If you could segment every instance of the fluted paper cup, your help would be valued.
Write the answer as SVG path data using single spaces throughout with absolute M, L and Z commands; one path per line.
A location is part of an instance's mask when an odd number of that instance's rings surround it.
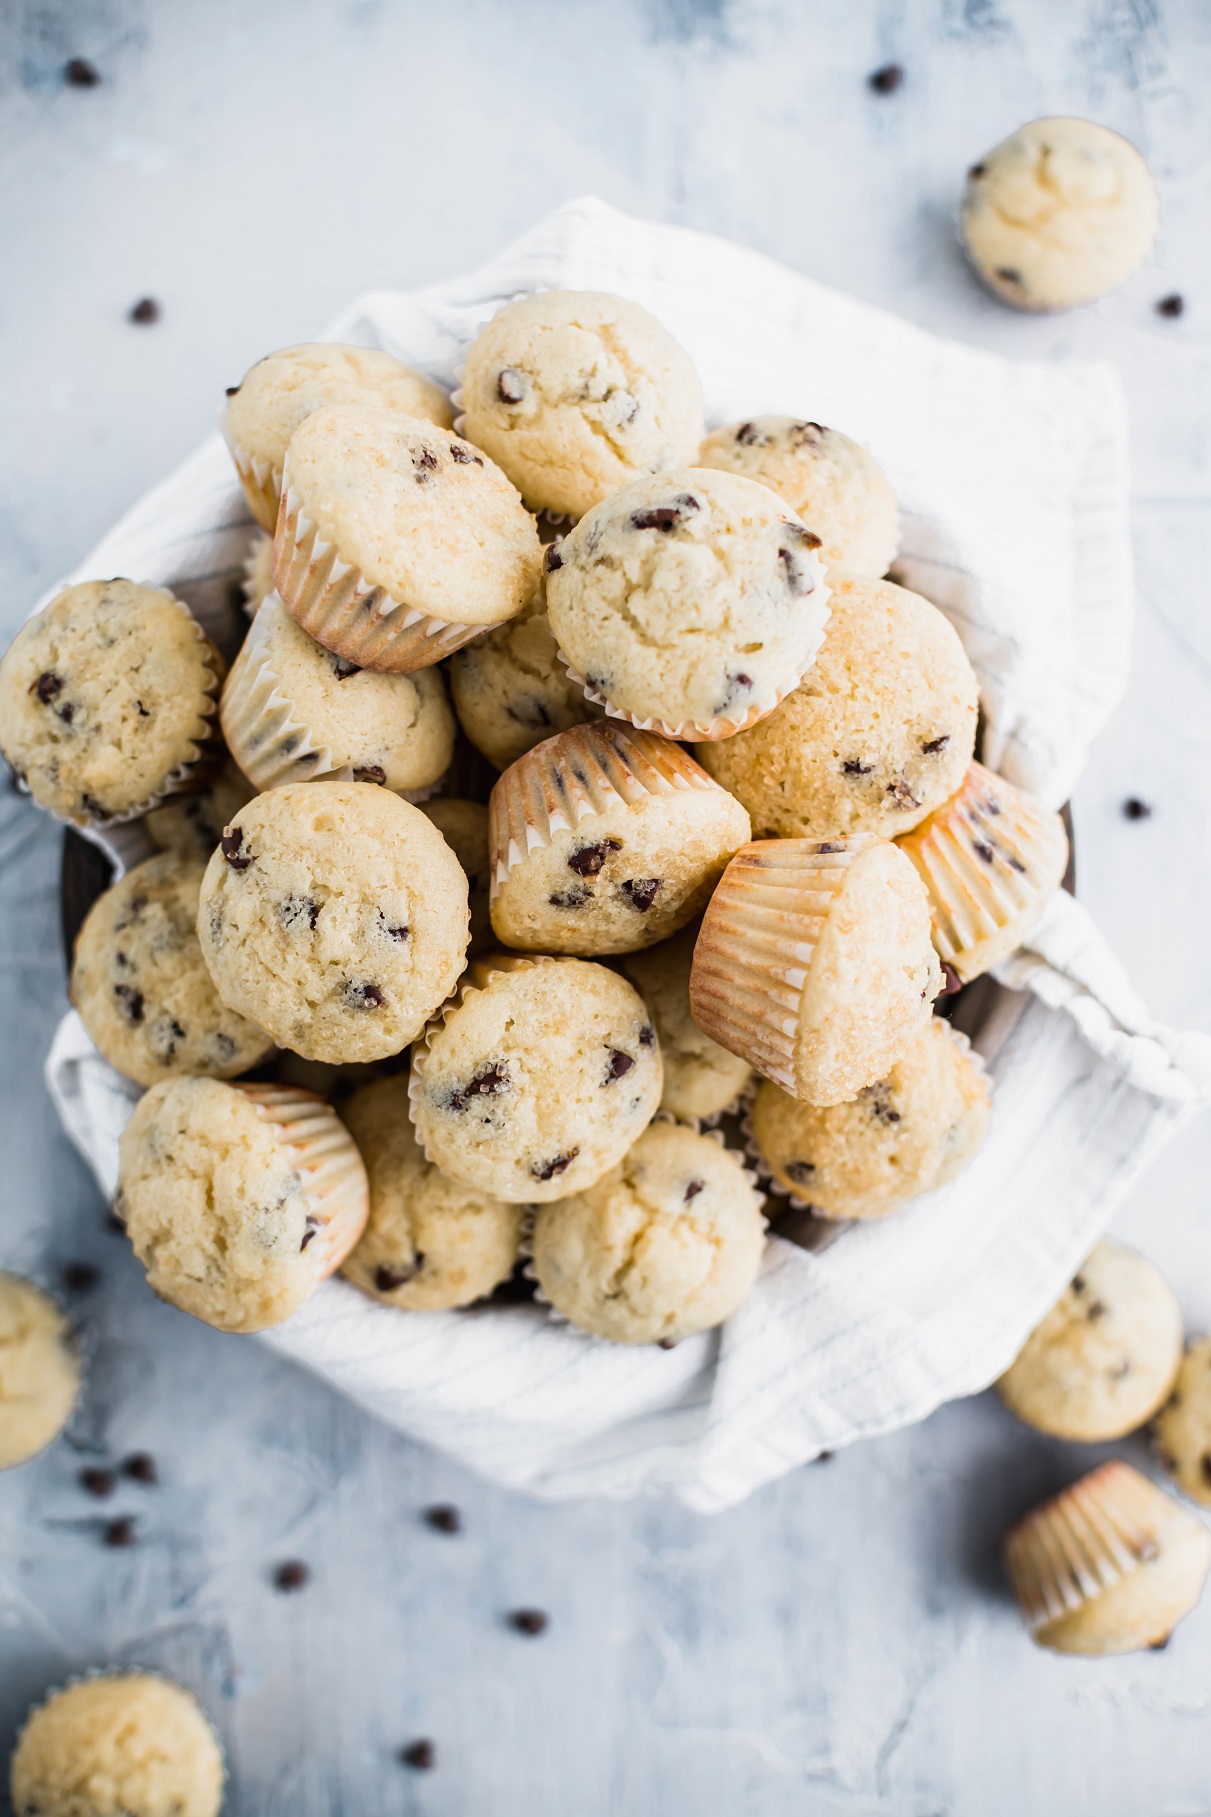
M 305 1240 L 305 1251 L 312 1261 L 317 1282 L 326 1279 L 340 1266 L 362 1234 L 369 1212 L 369 1190 L 365 1167 L 353 1139 L 328 1104 L 315 1093 L 288 1086 L 236 1082 L 235 1087 L 254 1107 L 262 1121 L 271 1127 L 299 1178 L 308 1201 L 308 1230 L 315 1229 Z

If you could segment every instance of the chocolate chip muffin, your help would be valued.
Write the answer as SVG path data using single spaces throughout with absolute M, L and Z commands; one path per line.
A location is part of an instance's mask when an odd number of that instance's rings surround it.
M 81 1386 L 82 1370 L 78 1348 L 69 1323 L 57 1303 L 31 1283 L 12 1274 L 0 1273 L 0 1471 L 22 1464 L 42 1451 L 64 1428 L 74 1408 Z
M 144 827 L 155 848 L 187 857 L 200 855 L 208 857 L 218 844 L 224 829 L 257 791 L 228 755 L 202 785 L 172 797 L 145 816 Z
M 274 1047 L 271 1035 L 221 1002 L 202 955 L 196 929 L 205 859 L 161 853 L 136 866 L 94 902 L 77 939 L 71 978 L 71 996 L 92 1039 L 105 1058 L 122 1073 L 147 1087 L 177 1073 L 231 1078 L 258 1064 Z
M 764 484 L 780 496 L 821 541 L 820 554 L 833 582 L 842 575 L 879 578 L 886 574 L 897 551 L 899 532 L 897 500 L 888 479 L 869 451 L 835 429 L 785 416 L 765 415 L 714 430 L 704 441 L 697 461 L 700 466 L 740 474 Z
M 413 1121 L 427 1157 L 453 1179 L 513 1203 L 546 1202 L 583 1190 L 616 1164 L 653 1117 L 661 1095 L 662 1073 L 658 1041 L 642 1000 L 627 982 L 605 967 L 574 959 L 500 959 L 472 964 L 456 997 L 413 1050 L 411 1101 Z
M 1184 1493 L 1205 1506 L 1211 1506 L 1211 1334 L 1192 1341 L 1185 1352 L 1170 1397 L 1155 1423 L 1157 1453 Z
M 452 1180 L 427 1160 L 410 1123 L 407 1077 L 393 1076 L 358 1090 L 342 1107 L 342 1118 L 359 1147 L 370 1181 L 370 1215 L 363 1235 L 341 1270 L 353 1284 L 385 1304 L 419 1312 L 464 1306 L 486 1296 L 512 1273 L 518 1254 L 525 1208 Z
M 492 868 L 491 924 L 505 945 L 523 950 L 596 956 L 638 950 L 662 940 L 701 911 L 730 857 L 750 835 L 745 809 L 673 742 L 609 721 L 572 728 L 536 747 L 503 774 L 491 792 L 489 833 Z
M 622 1344 L 671 1343 L 722 1323 L 747 1296 L 757 1276 L 764 1248 L 765 1226 L 761 1200 L 739 1160 L 715 1140 L 672 1122 L 654 1122 L 628 1151 L 620 1164 L 589 1188 L 539 1210 L 532 1239 L 534 1265 L 541 1291 L 559 1313 L 590 1333 Z
M 818 555 L 819 539 L 767 488 L 745 477 L 687 467 L 630 483 L 594 508 L 547 556 L 547 613 L 557 644 L 590 693 L 614 715 L 675 738 L 728 738 L 763 717 L 799 684 L 818 653 L 826 625 L 828 593 Z
M 759 836 L 827 838 L 835 833 L 872 832 L 891 839 L 909 830 L 959 789 L 973 756 L 978 716 L 978 682 L 952 625 L 934 606 L 918 595 L 884 580 L 841 580 L 833 588 L 823 645 L 806 679 L 757 725 L 727 740 L 699 745 L 695 753 L 708 772 L 747 807 Z
M 470 934 L 472 947 L 491 945 L 493 937 L 489 909 L 490 867 L 487 806 L 479 802 L 453 797 L 439 797 L 422 803 L 422 810 L 442 835 L 457 859 L 467 878 L 470 912 Z
M 466 877 L 443 839 L 425 815 L 388 790 L 362 783 L 322 781 L 279 788 L 254 798 L 225 832 L 202 881 L 198 928 L 203 954 L 223 1003 L 262 1026 L 278 1043 L 309 1058 L 333 1063 L 376 1060 L 401 1051 L 452 989 L 464 963 L 469 923 Z
M 570 679 L 561 661 L 540 595 L 523 611 L 455 653 L 450 662 L 451 693 L 460 724 L 473 745 L 502 771 L 548 737 L 601 715 L 603 709 L 586 699 L 582 688 Z
M 664 1066 L 664 1082 L 660 1108 L 679 1120 L 687 1122 L 709 1121 L 735 1105 L 753 1075 L 746 1061 L 722 1048 L 699 1028 L 690 1011 L 689 985 L 697 927 L 692 926 L 646 951 L 623 955 L 618 966 L 645 1001 L 658 1036 Z
M 652 315 L 635 303 L 610 294 L 587 291 L 544 291 L 507 304 L 479 334 L 468 355 L 462 386 L 463 427 L 471 441 L 487 452 L 513 480 L 530 507 L 578 517 L 633 478 L 682 466 L 691 460 L 702 436 L 702 399 L 698 377 L 687 353 Z
M 131 819 L 189 784 L 214 742 L 222 661 L 185 605 L 164 590 L 119 579 L 71 585 L 24 625 L 0 662 L 0 749 L 39 805 L 79 826 Z

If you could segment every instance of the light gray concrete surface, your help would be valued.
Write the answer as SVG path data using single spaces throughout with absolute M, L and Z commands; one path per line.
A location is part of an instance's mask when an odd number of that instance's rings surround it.
M 725 233 L 942 332 L 1015 353 L 1113 359 L 1133 409 L 1140 626 L 1130 694 L 1099 744 L 1076 801 L 1080 887 L 1160 1016 L 1211 1025 L 1206 903 L 1211 895 L 1211 14 L 1201 0 L 487 0 L 9 0 L 0 7 L 0 632 L 212 425 L 222 389 L 265 349 L 309 334 L 358 289 L 415 284 L 475 264 L 564 197 L 590 189 L 627 208 Z M 77 1301 L 92 1353 L 91 1390 L 67 1443 L 0 1480 L 0 1751 L 34 1697 L 86 1665 L 137 1660 L 181 1676 L 202 1694 L 230 1750 L 232 1817 L 377 1817 L 377 1813 L 558 1817 L 691 1812 L 916 1817 L 1193 1817 L 1211 1810 L 1211 1602 L 1180 1630 L 1167 1653 L 1098 1664 L 1065 1663 L 1032 1650 L 1006 1601 L 994 1554 L 1003 1520 L 1093 1460 L 1018 1429 L 991 1396 L 944 1409 L 923 1427 L 804 1470 L 715 1521 L 665 1505 L 539 1507 L 478 1482 L 373 1423 L 255 1344 L 214 1334 L 155 1302 L 54 1123 L 38 1072 L 64 992 L 57 924 L 58 831 L 9 793 L 0 802 L 0 1206 L 0 1263 L 53 1280 L 69 1258 L 98 1264 L 101 1284 Z M 1015 318 L 976 289 L 954 244 L 953 208 L 965 165 L 1025 117 L 1061 110 L 1091 115 L 1129 133 L 1147 152 L 1164 192 L 1164 238 L 1151 268 L 1101 307 L 1057 319 Z M 1205 1125 L 1174 1146 L 1137 1189 L 1118 1227 L 1168 1268 L 1194 1326 L 1211 1324 Z M 141 1447 L 156 1454 L 163 1485 L 90 1501 L 76 1471 Z M 286 1556 L 309 1560 L 314 1580 L 292 1599 L 271 1589 L 271 1567 Z M 526 1641 L 503 1624 L 518 1603 L 549 1609 L 550 1631 Z M 438 1770 L 411 1774 L 394 1754 L 418 1735 L 435 1738 Z M 462 1537 L 435 1535 L 418 1516 L 438 1499 L 463 1509 Z M 138 1515 L 138 1546 L 109 1551 L 100 1530 L 117 1513 Z M 908 73 L 895 97 L 871 96 L 866 73 L 894 58 Z M 104 77 L 95 90 L 63 86 L 70 55 L 91 57 Z M 145 293 L 163 303 L 157 326 L 133 327 L 125 313 Z M 1189 302 L 1180 322 L 1156 317 L 1154 299 L 1179 289 Z M 1153 818 L 1129 824 L 1118 811 L 1127 794 L 1153 803 Z

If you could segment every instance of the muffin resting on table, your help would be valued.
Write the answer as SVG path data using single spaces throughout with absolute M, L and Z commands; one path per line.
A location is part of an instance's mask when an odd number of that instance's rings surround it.
M 518 1253 L 525 1208 L 452 1180 L 426 1159 L 409 1119 L 408 1082 L 405 1076 L 394 1076 L 362 1088 L 342 1105 L 341 1116 L 359 1148 L 369 1176 L 370 1211 L 366 1229 L 341 1271 L 353 1284 L 385 1304 L 420 1311 L 464 1306 L 486 1296 L 512 1273 Z
M 899 530 L 898 505 L 893 489 L 875 458 L 860 444 L 835 429 L 786 416 L 766 415 L 714 430 L 702 444 L 698 465 L 740 474 L 770 487 L 821 540 L 821 558 L 831 574 L 878 578 L 886 573 L 897 551 Z
M 189 784 L 214 741 L 223 662 L 185 605 L 165 590 L 118 579 L 71 585 L 22 627 L 0 663 L 0 749 L 39 805 L 80 826 L 131 819 Z
M 625 980 L 605 967 L 574 959 L 494 957 L 471 964 L 456 997 L 413 1050 L 411 1084 L 412 1117 L 426 1156 L 452 1178 L 514 1203 L 537 1203 L 565 1197 L 592 1184 L 619 1161 L 654 1115 L 661 1095 L 662 1069 L 656 1036 L 642 1000 Z
M 842 580 L 834 584 L 823 645 L 805 680 L 759 723 L 729 739 L 700 745 L 695 754 L 710 774 L 745 805 L 760 836 L 825 838 L 835 833 L 872 832 L 891 839 L 907 831 L 959 790 L 974 753 L 979 686 L 956 632 L 942 613 L 920 596 L 885 580 Z
M 961 217 L 962 238 L 978 275 L 1000 299 L 1026 311 L 1057 311 L 1093 301 L 1122 284 L 1146 260 L 1156 237 L 1160 209 L 1155 184 L 1144 158 L 1129 141 L 1104 126 L 1076 118 L 1052 117 L 1030 122 L 986 153 L 969 170 Z
M 829 840 L 771 840 L 747 844 L 731 861 L 707 908 L 696 945 L 690 984 L 691 1012 L 702 1030 L 793 1096 L 816 1106 L 839 1105 L 884 1078 L 931 1016 L 931 1002 L 941 988 L 942 974 L 930 940 L 929 913 L 923 886 L 897 848 L 867 833 Z
M 455 797 L 439 797 L 421 803 L 421 810 L 440 832 L 461 866 L 467 878 L 470 914 L 470 937 L 472 946 L 491 945 L 493 937 L 489 905 L 490 864 L 487 808 L 483 803 Z
M 818 555 L 819 539 L 767 488 L 740 476 L 689 467 L 633 482 L 594 508 L 546 557 L 548 619 L 559 648 L 590 694 L 616 716 L 676 738 L 726 738 L 762 718 L 799 683 L 817 656 L 826 626 L 828 593 Z
M 995 1385 L 1007 1408 L 1028 1425 L 1056 1437 L 1085 1443 L 1116 1439 L 1143 1426 L 1169 1397 L 1182 1359 L 1183 1327 L 1180 1305 L 1159 1270 L 1141 1254 L 1106 1238 L 1094 1248 L 1057 1303 L 1033 1331 L 1014 1362 Z
M 532 598 L 541 573 L 541 546 L 536 528 L 513 485 L 485 455 L 434 424 L 368 406 L 348 405 L 318 409 L 294 432 L 287 455 L 284 497 L 275 532 L 274 571 L 276 589 L 305 630 L 331 651 L 359 667 L 398 672 L 427 667 L 520 610 Z
M 75 1405 L 83 1378 L 78 1348 L 69 1322 L 55 1301 L 31 1283 L 12 1274 L 0 1273 L 0 1471 L 24 1463 L 42 1451 L 64 1428 Z
M 208 858 L 220 840 L 224 828 L 257 791 L 228 755 L 217 770 L 200 786 L 170 798 L 145 816 L 143 825 L 155 848 L 185 857 L 201 855 Z
M 735 1105 L 753 1075 L 746 1061 L 720 1046 L 701 1030 L 691 1014 L 689 985 L 697 928 L 691 927 L 646 951 L 622 956 L 618 966 L 645 1001 L 657 1033 L 663 1062 L 664 1082 L 660 1108 L 679 1120 L 690 1122 L 712 1119 Z
M 253 515 L 272 536 L 277 517 L 285 455 L 292 435 L 306 417 L 322 405 L 367 403 L 412 418 L 424 418 L 448 429 L 453 421 L 446 393 L 421 374 L 381 350 L 331 343 L 307 343 L 279 350 L 258 361 L 228 394 L 223 429 Z
M 496 767 L 503 770 L 542 741 L 570 727 L 601 717 L 602 709 L 585 698 L 582 688 L 570 679 L 560 658 L 541 597 L 520 613 L 456 652 L 450 661 L 451 692 L 457 717 L 470 742 Z
M 750 837 L 747 812 L 674 742 L 614 722 L 605 721 L 570 729 L 534 748 L 505 772 L 491 791 L 489 836 L 492 865 L 492 924 L 501 942 L 524 950 L 594 956 L 637 950 L 662 940 L 701 911 L 731 855 Z
M 854 1099 L 822 1108 L 791 1097 L 771 1081 L 762 1082 L 755 1095 L 750 1118 L 753 1140 L 762 1161 L 780 1185 L 806 1203 L 821 1217 L 837 1219 L 876 1219 L 890 1214 L 915 1197 L 949 1183 L 972 1161 L 984 1142 L 989 1126 L 991 1095 L 986 1073 L 963 1036 L 939 1017 L 930 1018 L 883 1079 L 864 1088 Z
M 204 960 L 196 932 L 199 901 L 205 860 L 162 852 L 136 866 L 95 901 L 78 935 L 71 975 L 71 997 L 99 1051 L 123 1074 L 148 1087 L 175 1073 L 231 1078 L 258 1064 L 275 1046 L 271 1035 L 221 1002 Z
M 1183 1358 L 1169 1399 L 1155 1422 L 1156 1449 L 1166 1469 L 1170 1471 L 1184 1494 L 1211 1508 L 1211 1334 L 1192 1341 Z
M 640 475 L 681 467 L 694 457 L 703 429 L 701 388 L 691 359 L 662 324 L 639 305 L 606 292 L 543 291 L 508 304 L 481 330 L 469 353 L 462 385 L 463 424 L 468 438 L 500 464 L 531 507 L 579 517 L 606 496 Z
M 468 939 L 467 881 L 461 867 L 430 820 L 391 791 L 364 783 L 323 781 L 280 788 L 254 798 L 226 830 L 203 878 L 198 926 L 203 955 L 223 1002 L 267 1030 L 279 1044 L 312 1059 L 335 1063 L 376 1060 L 401 1051 L 452 989 L 463 966 Z
M 333 1111 L 317 1095 L 290 1086 L 235 1084 L 195 1077 L 164 1082 L 152 1088 L 138 1103 L 121 1137 L 119 1187 L 114 1206 L 156 1295 L 222 1331 L 250 1333 L 284 1323 L 344 1260 L 364 1228 L 368 1209 L 367 1176 L 354 1142 Z
M 19 1736 L 11 1767 L 11 1794 L 15 1817 L 218 1817 L 223 1795 L 224 1767 L 221 1749 L 197 1700 L 183 1688 L 157 1675 L 135 1672 L 92 1674 L 51 1695 L 27 1720 Z
M 590 1188 L 539 1210 L 531 1243 L 540 1290 L 560 1314 L 592 1334 L 624 1344 L 671 1343 L 719 1324 L 733 1312 L 753 1287 L 764 1249 L 765 1227 L 761 1198 L 738 1159 L 715 1140 L 672 1122 L 653 1122 L 618 1165 Z

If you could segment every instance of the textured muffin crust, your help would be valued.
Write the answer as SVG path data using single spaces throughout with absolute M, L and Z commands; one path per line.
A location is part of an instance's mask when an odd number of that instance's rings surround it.
M 1205 1506 L 1211 1506 L 1211 1334 L 1192 1341 L 1185 1352 L 1170 1397 L 1155 1422 L 1156 1451 L 1184 1493 Z
M 656 1035 L 642 1000 L 625 980 L 604 967 L 573 959 L 499 960 L 500 970 L 472 965 L 464 991 L 413 1052 L 411 1114 L 427 1156 L 452 1178 L 513 1203 L 545 1202 L 588 1187 L 618 1161 L 655 1114 L 662 1090 L 662 1067 Z
M 601 716 L 602 709 L 585 698 L 582 688 L 570 679 L 560 659 L 541 596 L 521 612 L 455 653 L 450 660 L 451 693 L 460 724 L 473 745 L 492 763 L 502 770 L 547 738 L 570 727 Z
M 1121 284 L 1146 260 L 1155 239 L 1159 216 L 1158 194 L 1146 162 L 1130 142 L 1103 126 L 1081 119 L 1054 117 L 1032 121 L 988 152 L 969 171 L 961 218 L 961 232 L 971 260 L 986 285 L 1002 300 L 1026 311 L 1060 310 L 1093 301 Z
M 580 516 L 610 493 L 641 474 L 677 468 L 692 459 L 702 435 L 702 399 L 698 378 L 689 356 L 659 322 L 639 305 L 613 295 L 588 291 L 544 291 L 509 304 L 480 332 L 468 356 L 462 387 L 465 433 L 502 466 L 532 508 Z
M 991 1095 L 986 1075 L 972 1055 L 967 1041 L 934 1016 L 911 1041 L 886 1077 L 864 1088 L 854 1099 L 822 1108 L 794 1099 L 770 1081 L 761 1082 L 752 1105 L 751 1128 L 757 1151 L 777 1182 L 825 1218 L 876 1219 L 892 1213 L 913 1198 L 947 1184 L 967 1166 L 983 1144 L 989 1126 Z
M 122 1073 L 147 1087 L 172 1075 L 197 1074 L 229 1079 L 251 1068 L 273 1050 L 272 1036 L 221 1002 L 202 955 L 196 929 L 205 859 L 161 853 L 136 866 L 94 902 L 77 939 L 71 979 L 71 997 L 92 1039 L 106 1059 Z
M 224 828 L 257 792 L 229 755 L 202 786 L 174 796 L 145 816 L 143 825 L 157 850 L 175 853 L 183 857 L 210 855 L 219 842 Z
M 467 878 L 470 913 L 470 935 L 472 947 L 492 944 L 492 931 L 489 908 L 490 868 L 487 807 L 482 803 L 455 797 L 439 797 L 420 804 L 422 811 L 440 832 L 457 859 Z
M 645 1001 L 657 1032 L 664 1066 L 664 1084 L 660 1108 L 679 1120 L 692 1121 L 714 1117 L 734 1104 L 753 1076 L 747 1062 L 720 1046 L 700 1029 L 692 1016 L 689 998 L 689 982 L 697 928 L 691 927 L 647 951 L 624 955 L 618 965 Z
M 877 578 L 885 575 L 898 549 L 899 524 L 897 499 L 881 467 L 863 446 L 833 428 L 785 416 L 765 415 L 715 430 L 704 441 L 697 461 L 700 466 L 744 475 L 771 488 L 821 540 L 821 557 L 832 578 L 843 575 Z
M 590 1188 L 539 1211 L 531 1244 L 540 1288 L 557 1311 L 593 1335 L 624 1343 L 674 1342 L 723 1322 L 747 1296 L 757 1275 L 764 1246 L 765 1223 L 759 1197 L 738 1160 L 717 1141 L 677 1124 L 661 1121 L 647 1128 L 619 1165 Z
M 82 1371 L 77 1345 L 67 1319 L 55 1302 L 31 1283 L 13 1275 L 0 1272 L 0 1471 L 24 1463 L 44 1449 L 65 1427 L 79 1394 Z
M 0 748 L 39 805 L 82 826 L 131 816 L 158 794 L 182 786 L 181 768 L 194 762 L 213 735 L 222 662 L 185 606 L 165 591 L 121 579 L 82 583 L 68 588 L 22 627 L 0 663 Z
M 31 1715 L 20 1735 L 11 1765 L 11 1789 L 15 1817 L 217 1817 L 222 1801 L 224 1770 L 220 1747 L 198 1702 L 181 1687 L 155 1675 L 136 1673 L 112 1673 L 84 1678 L 59 1691 Z
M 396 795 L 372 784 L 320 782 L 283 787 L 254 798 L 227 831 L 202 880 L 198 930 L 204 956 L 223 1002 L 262 1026 L 282 1045 L 312 1059 L 334 1062 L 374 1060 L 401 1051 L 452 989 L 462 968 L 468 939 L 467 882 L 458 862 L 430 820 Z
M 843 580 L 834 585 L 823 645 L 805 680 L 760 723 L 728 740 L 702 743 L 694 753 L 711 775 L 748 807 L 757 836 L 826 838 L 833 834 L 869 831 L 891 839 L 909 830 L 960 788 L 975 748 L 979 685 L 956 632 L 940 611 L 918 595 L 884 580 Z
M 452 1180 L 427 1160 L 410 1122 L 407 1078 L 395 1075 L 358 1090 L 342 1107 L 342 1117 L 359 1147 L 370 1180 L 370 1214 L 364 1234 L 341 1271 L 355 1285 L 384 1304 L 420 1311 L 465 1306 L 487 1295 L 512 1273 L 518 1253 L 525 1208 Z
M 817 654 L 829 613 L 817 539 L 768 488 L 740 476 L 686 467 L 632 483 L 596 506 L 547 556 L 547 603 L 550 626 L 561 650 L 594 691 L 626 718 L 689 736 L 720 737 L 761 714 L 798 684 Z

